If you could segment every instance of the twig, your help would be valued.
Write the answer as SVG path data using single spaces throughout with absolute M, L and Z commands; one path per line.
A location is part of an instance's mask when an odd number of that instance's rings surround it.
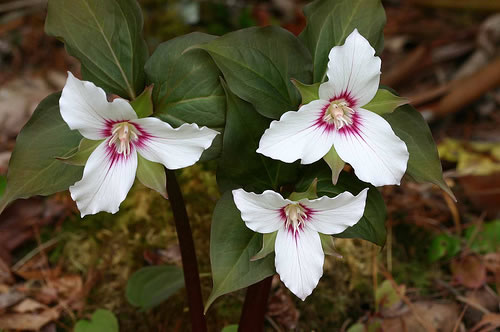
M 12 266 L 12 270 L 15 271 L 19 270 L 19 269 L 31 259 L 43 250 L 44 250 L 49 248 L 61 240 L 61 237 L 56 237 L 52 239 L 51 239 L 46 242 L 39 245 L 34 249 L 27 254 L 17 262 L 17 263 Z
M 167 183 L 166 187 L 174 218 L 181 254 L 184 273 L 184 277 L 192 325 L 192 331 L 197 332 L 207 332 L 206 320 L 204 314 L 204 308 L 196 255 L 192 234 L 183 197 L 175 175 L 175 172 L 167 169 L 166 172 Z

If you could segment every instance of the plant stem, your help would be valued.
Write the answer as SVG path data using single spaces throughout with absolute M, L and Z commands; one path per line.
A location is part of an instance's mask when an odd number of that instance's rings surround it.
M 240 319 L 238 332 L 260 332 L 264 331 L 264 318 L 267 308 L 268 299 L 271 287 L 272 280 L 272 276 L 248 287 Z
M 181 253 L 184 275 L 185 284 L 192 325 L 192 331 L 197 332 L 207 332 L 206 320 L 204 314 L 203 300 L 202 295 L 196 255 L 192 234 L 183 197 L 176 178 L 175 172 L 167 169 L 166 172 L 167 183 L 166 187 L 174 218 Z

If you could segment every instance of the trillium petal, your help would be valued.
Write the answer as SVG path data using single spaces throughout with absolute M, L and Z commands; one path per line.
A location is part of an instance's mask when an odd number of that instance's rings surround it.
M 200 159 L 201 155 L 211 144 L 218 132 L 206 127 L 199 128 L 197 124 L 184 124 L 179 127 L 174 129 L 167 123 L 155 118 L 143 118 L 131 121 L 143 135 L 139 137 L 139 142 L 137 146 L 138 153 L 143 157 L 151 161 L 163 164 L 165 167 L 172 170 L 186 167 L 192 165 Z
M 297 296 L 303 300 L 312 293 L 323 273 L 324 255 L 319 234 L 312 229 L 306 226 L 296 234 L 281 227 L 278 232 L 275 244 L 275 262 L 276 270 L 286 287 Z
M 297 111 L 292 111 L 284 113 L 279 121 L 273 121 L 261 138 L 257 152 L 269 157 L 275 159 L 290 163 L 300 159 L 302 164 L 310 164 L 322 158 L 331 149 L 333 142 L 333 135 L 331 131 L 324 128 L 318 124 L 318 119 L 321 119 L 323 109 L 329 105 L 329 102 L 322 100 L 315 100 L 308 104 L 304 105 Z
M 308 227 L 318 232 L 325 234 L 338 234 L 342 232 L 347 228 L 357 223 L 363 215 L 365 207 L 368 187 L 355 196 L 348 192 L 344 192 L 333 198 L 325 196 L 311 201 L 301 201 L 301 203 L 311 210 L 311 216 L 308 222 Z
M 61 116 L 71 129 L 77 130 L 86 138 L 93 140 L 103 139 L 111 134 L 111 130 L 110 123 L 133 119 L 137 118 L 136 114 L 130 104 L 124 99 L 118 98 L 108 103 L 106 93 L 100 88 L 95 86 L 92 82 L 82 81 L 74 77 L 71 72 L 68 72 L 68 78 L 64 87 L 59 101 Z
M 356 176 L 363 181 L 368 182 L 376 186 L 399 184 L 401 179 L 406 171 L 409 154 L 405 143 L 395 134 L 387 121 L 377 114 L 360 108 L 356 113 L 358 119 L 352 128 L 344 128 L 335 134 L 334 142 L 334 146 L 341 159 L 350 164 L 354 169 Z
M 339 98 L 339 96 L 346 97 L 354 102 L 354 107 L 360 107 L 366 105 L 375 95 L 379 86 L 381 62 L 380 58 L 375 56 L 375 51 L 370 45 L 368 41 L 355 29 L 347 38 L 344 45 L 333 47 L 329 55 L 329 60 L 327 73 L 329 81 L 320 86 L 319 95 L 321 99 L 328 100 Z
M 137 166 L 137 154 L 133 147 L 130 154 L 126 157 L 122 154 L 118 154 L 114 148 L 108 146 L 108 140 L 104 140 L 90 156 L 85 166 L 82 179 L 69 188 L 71 196 L 77 205 L 82 217 L 89 214 L 94 214 L 103 211 L 111 213 L 116 213 L 121 203 L 125 198 L 133 184 L 135 177 Z
M 281 208 L 292 201 L 285 200 L 280 194 L 270 190 L 265 191 L 261 194 L 249 193 L 242 189 L 238 189 L 232 191 L 235 204 L 241 213 L 241 216 L 248 228 L 259 233 L 271 233 L 283 226 L 285 221 L 281 217 Z

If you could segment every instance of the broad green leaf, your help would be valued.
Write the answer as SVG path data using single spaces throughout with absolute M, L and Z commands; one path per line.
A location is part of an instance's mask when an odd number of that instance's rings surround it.
M 332 185 L 330 169 L 323 163 L 317 163 L 307 167 L 303 178 L 297 186 L 298 189 L 305 188 L 314 176 L 318 179 L 317 191 L 318 197 L 326 196 L 334 197 L 343 192 L 348 191 L 355 195 L 365 188 L 369 187 L 364 215 L 357 224 L 348 228 L 342 233 L 333 235 L 334 237 L 343 238 L 361 238 L 381 246 L 385 245 L 386 235 L 385 222 L 387 213 L 384 201 L 379 191 L 371 185 L 361 181 L 351 173 L 341 172 L 337 185 Z
M 300 95 L 289 79 L 293 78 L 303 82 L 311 82 L 311 58 L 307 50 L 294 35 L 284 29 L 274 26 L 262 28 L 254 27 L 236 31 L 225 35 L 212 41 L 196 47 L 206 50 L 210 54 L 223 74 L 232 92 L 255 107 L 259 113 L 269 118 L 278 119 L 285 111 L 296 110 L 300 101 Z
M 405 142 L 409 153 L 409 159 L 406 173 L 417 182 L 429 182 L 437 185 L 456 200 L 451 190 L 443 179 L 442 168 L 437 149 L 430 130 L 422 115 L 410 105 L 405 105 L 390 113 L 382 115 L 390 124 L 396 135 Z
M 205 312 L 209 307 L 218 297 L 223 295 L 249 286 L 264 279 L 265 278 L 274 274 L 275 269 L 273 255 L 256 261 L 250 259 L 258 252 L 262 245 L 262 238 L 261 234 L 256 233 L 247 228 L 240 214 L 233 201 L 232 193 L 228 190 L 217 203 L 213 215 L 211 228 L 210 245 L 210 253 L 213 281 L 213 288 L 205 306 Z
M 272 233 L 263 234 L 262 248 L 261 249 L 256 255 L 251 258 L 251 261 L 253 261 L 261 259 L 274 252 L 276 238 L 277 236 L 277 231 Z
M 138 163 L 136 176 L 141 183 L 147 187 L 156 191 L 161 194 L 165 198 L 169 198 L 166 190 L 166 178 L 165 169 L 163 165 L 159 163 L 152 162 L 144 158 L 138 153 Z
M 394 94 L 390 91 L 382 88 L 383 89 L 379 89 L 374 97 L 369 103 L 362 107 L 363 108 L 371 111 L 380 115 L 393 112 L 397 107 L 410 103 L 408 99 L 400 97 Z
M 322 83 L 317 83 L 310 85 L 308 85 L 294 79 L 292 79 L 292 82 L 299 91 L 299 92 L 301 96 L 301 104 L 305 105 L 315 100 L 319 100 L 319 88 L 321 84 Z
M 64 163 L 77 166 L 84 166 L 92 153 L 102 142 L 102 140 L 91 140 L 84 138 L 82 138 L 78 147 L 78 151 L 71 155 L 66 157 L 57 157 L 57 159 Z
M 345 165 L 345 163 L 338 155 L 334 147 L 332 146 L 330 150 L 323 158 L 330 168 L 331 170 L 331 177 L 332 183 L 333 185 L 337 184 L 339 176 Z
M 325 80 L 329 53 L 332 47 L 342 45 L 351 32 L 356 28 L 366 38 L 380 55 L 383 47 L 383 29 L 386 22 L 385 12 L 380 0 L 317 0 L 304 7 L 304 11 L 307 21 L 307 25 L 299 37 L 304 43 L 312 54 L 314 67 L 314 77 L 313 82 L 322 82 Z
M 146 64 L 145 70 L 148 82 L 154 84 L 153 95 L 153 102 L 155 106 L 155 116 L 177 128 L 184 123 L 196 123 L 200 126 L 206 126 L 221 132 L 225 122 L 225 95 L 219 80 L 221 73 L 209 55 L 201 50 L 186 50 L 192 46 L 208 42 L 217 37 L 201 33 L 191 33 L 160 44 Z M 201 160 L 213 159 L 220 154 L 222 135 L 217 135 L 211 148 L 204 152 Z
M 119 324 L 117 319 L 111 311 L 103 309 L 97 309 L 93 314 L 90 321 L 86 320 L 80 320 L 75 324 L 74 331 L 77 332 L 119 332 Z
M 126 291 L 126 296 L 129 303 L 144 310 L 152 308 L 160 304 L 182 288 L 184 287 L 184 278 L 182 269 L 178 267 L 165 265 L 161 266 L 151 266 L 142 268 L 134 273 L 127 282 Z
M 227 105 L 226 126 L 224 132 L 222 153 L 218 164 L 217 181 L 221 191 L 239 188 L 244 188 L 250 191 L 261 192 L 268 189 L 278 190 L 280 185 L 286 183 L 293 183 L 296 177 L 296 165 L 283 163 L 266 157 L 256 152 L 260 139 L 264 132 L 269 126 L 270 121 L 255 111 L 252 105 L 242 100 L 226 88 L 227 98 Z
M 84 80 L 92 81 L 107 92 L 134 99 L 144 89 L 144 65 L 148 56 L 147 46 L 142 36 L 143 20 L 141 9 L 135 0 L 116 0 L 112 1 L 92 0 L 50 0 L 48 4 L 48 12 L 45 27 L 46 34 L 63 39 L 69 54 L 77 58 L 82 63 L 82 75 Z
M 6 190 L 0 201 L 0 214 L 9 202 L 19 198 L 26 198 L 37 195 L 49 195 L 66 189 L 82 177 L 83 168 L 66 164 L 55 158 L 69 156 L 75 153 L 82 138 L 78 131 L 71 131 L 60 115 L 58 101 L 61 94 L 52 94 L 41 102 L 28 122 L 23 128 L 17 138 L 15 147 L 10 160 L 8 169 Z
M 151 86 L 146 87 L 144 91 L 135 99 L 130 102 L 131 105 L 139 118 L 147 117 L 153 114 L 153 104 L 152 97 L 153 85 L 149 85 Z

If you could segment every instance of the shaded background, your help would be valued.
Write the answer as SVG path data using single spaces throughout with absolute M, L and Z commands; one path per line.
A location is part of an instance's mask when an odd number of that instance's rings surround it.
M 385 49 L 382 55 L 382 84 L 390 86 L 409 99 L 428 121 L 440 151 L 445 177 L 458 199 L 457 204 L 435 186 L 404 181 L 401 186 L 381 187 L 388 209 L 388 237 L 386 246 L 381 249 L 365 241 L 340 239 L 335 242 L 344 259 L 326 258 L 324 275 L 314 293 L 304 302 L 297 299 L 275 278 L 266 318 L 266 330 L 287 331 L 295 328 L 300 331 L 363 331 L 363 324 L 370 331 L 491 331 L 500 326 L 498 290 L 500 286 L 500 121 L 500 2 L 493 0 L 383 0 L 386 10 Z M 125 285 L 130 274 L 142 266 L 166 263 L 180 265 L 180 255 L 169 205 L 156 193 L 136 183 L 117 215 L 101 214 L 80 219 L 74 203 L 66 191 L 50 197 L 16 201 L 0 217 L 0 329 L 27 329 L 49 331 L 70 331 L 76 322 L 100 308 L 109 309 L 119 318 L 121 331 L 184 331 L 190 329 L 184 291 L 180 291 L 155 309 L 141 313 L 125 299 Z M 45 2 L 37 0 L 17 0 L 0 2 L 0 194 L 4 187 L 8 163 L 18 133 L 38 103 L 49 93 L 63 89 L 67 70 L 79 74 L 79 62 L 66 54 L 62 43 L 44 34 Z M 301 10 L 306 1 L 292 0 L 255 1 L 228 0 L 223 1 L 139 0 L 145 16 L 145 35 L 152 51 L 161 42 L 194 30 L 217 35 L 255 25 L 280 25 L 298 35 L 306 23 Z M 184 169 L 181 177 L 196 242 L 205 299 L 211 291 L 209 241 L 211 213 L 219 196 L 215 179 L 215 162 Z M 225 326 L 238 322 L 244 291 L 222 296 L 208 311 L 209 331 L 219 331 Z

